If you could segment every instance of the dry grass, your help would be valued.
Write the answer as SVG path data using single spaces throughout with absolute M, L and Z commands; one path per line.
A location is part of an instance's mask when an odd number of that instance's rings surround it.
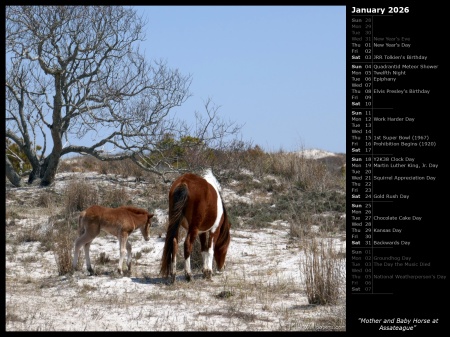
M 50 235 L 52 242 L 53 249 L 55 260 L 58 270 L 58 275 L 65 275 L 73 271 L 72 265 L 73 251 L 73 244 L 75 240 L 78 236 L 74 230 L 74 226 L 76 229 L 78 225 L 76 222 L 72 223 L 69 221 L 61 221 L 58 223 L 54 224 L 53 229 Z
M 99 203 L 99 197 L 98 190 L 96 186 L 82 179 L 76 179 L 70 181 L 67 185 L 64 195 L 64 210 L 66 218 L 70 218 L 74 214 L 82 211 L 92 205 Z
M 320 241 L 313 239 L 310 244 L 304 246 L 304 262 L 302 265 L 302 271 L 305 277 L 306 292 L 309 304 L 332 305 L 337 304 L 343 290 L 343 285 L 345 285 L 345 255 L 341 252 L 336 252 L 331 240 L 325 241 Z

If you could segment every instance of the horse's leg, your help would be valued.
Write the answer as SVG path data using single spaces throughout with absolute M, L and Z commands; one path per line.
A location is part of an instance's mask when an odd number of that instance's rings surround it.
M 191 249 L 192 251 L 191 245 L 188 239 L 188 237 L 186 237 L 184 244 L 184 249 L 185 269 L 185 275 L 186 279 L 188 282 L 191 281 L 191 275 L 192 277 L 190 260 L 190 255 Z
M 213 248 L 212 235 L 213 234 L 209 233 L 209 237 L 207 237 L 207 233 L 202 233 L 200 236 L 201 243 L 201 247 L 203 262 L 203 267 L 202 271 L 203 273 L 203 277 L 208 280 L 212 280 L 212 274 L 213 252 Z
M 76 240 L 75 245 L 75 250 L 77 253 L 76 260 L 75 262 L 75 257 L 73 264 L 77 263 L 78 259 L 78 254 L 81 247 L 84 247 L 86 267 L 90 275 L 94 274 L 90 261 L 89 250 L 90 252 L 90 246 L 93 240 L 97 237 L 100 232 L 100 226 L 94 222 L 90 222 L 87 218 L 82 218 L 79 226 L 84 226 L 84 230 L 82 235 Z
M 210 272 L 208 277 L 208 260 L 207 241 L 207 234 L 206 232 L 204 233 L 199 234 L 200 243 L 201 245 L 201 250 L 203 265 L 202 271 L 203 273 L 203 277 L 209 279 L 211 279 L 211 275 Z
M 90 234 L 89 234 L 85 231 L 80 237 L 76 239 L 74 247 L 73 269 L 77 271 L 77 267 L 79 254 L 81 247 L 84 247 L 86 264 L 87 270 L 93 275 L 93 271 L 91 267 L 89 256 L 89 246 L 93 239 Z
M 84 245 L 85 256 L 86 264 L 86 266 L 88 271 L 91 276 L 92 274 L 93 276 L 94 272 L 91 265 L 89 253 L 90 249 L 90 247 L 92 240 L 88 242 Z
M 81 247 L 83 244 L 80 240 L 81 237 L 80 237 L 75 240 L 74 249 L 74 254 L 72 266 L 73 266 L 73 270 L 77 270 L 77 267 L 79 254 Z
M 83 225 L 83 220 L 86 213 L 86 212 L 83 211 L 79 216 L 78 221 L 78 229 L 79 237 L 75 240 L 74 247 L 74 255 L 72 264 L 73 270 L 77 270 L 78 261 L 80 249 L 83 244 L 81 240 L 81 238 L 86 231 Z
M 132 253 L 132 248 L 131 243 L 127 240 L 126 244 L 127 254 L 127 267 L 129 272 L 131 272 Z
M 171 270 L 170 274 L 171 278 L 171 282 L 173 283 L 175 282 L 176 274 L 176 258 L 178 250 L 178 241 L 176 237 L 174 237 L 173 240 L 173 246 L 172 253 L 171 266 L 170 270 Z
M 118 269 L 118 273 L 121 275 L 123 274 L 122 270 L 123 262 L 126 252 L 127 254 L 127 249 L 128 233 L 124 232 L 123 231 L 120 235 L 119 233 L 119 243 L 120 253 Z
M 184 244 L 184 249 L 185 269 L 185 276 L 187 280 L 187 281 L 191 281 L 192 275 L 190 261 L 190 257 L 194 243 L 198 233 L 198 230 L 191 230 L 192 227 L 191 227 L 186 237 Z

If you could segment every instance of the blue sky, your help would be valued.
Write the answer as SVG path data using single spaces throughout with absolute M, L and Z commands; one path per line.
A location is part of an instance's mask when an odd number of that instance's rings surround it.
M 267 151 L 295 151 L 303 149 L 316 148 L 333 152 L 346 152 L 345 113 L 345 6 L 134 6 L 139 15 L 145 16 L 148 21 L 146 28 L 147 40 L 139 45 L 149 59 L 165 59 L 170 68 L 178 68 L 183 75 L 191 74 L 193 79 L 190 89 L 193 95 L 176 113 L 178 117 L 193 121 L 194 111 L 204 112 L 203 102 L 209 98 L 219 107 L 221 117 L 245 125 L 241 131 L 243 139 L 261 147 Z

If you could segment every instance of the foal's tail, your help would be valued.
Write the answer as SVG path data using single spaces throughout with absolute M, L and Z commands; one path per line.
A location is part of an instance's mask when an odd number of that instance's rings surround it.
M 83 218 L 86 214 L 86 211 L 82 211 L 79 216 L 78 221 L 78 226 L 79 224 L 78 231 L 79 236 L 80 236 L 84 233 L 84 229 L 85 230 L 82 222 Z
M 167 277 L 169 275 L 172 261 L 177 252 L 178 247 L 177 243 L 178 239 L 179 226 L 184 216 L 183 211 L 189 196 L 187 184 L 183 183 L 176 187 L 173 193 L 173 198 L 172 202 L 173 208 L 169 203 L 169 222 L 166 235 L 161 264 L 160 275 L 161 273 L 163 277 Z

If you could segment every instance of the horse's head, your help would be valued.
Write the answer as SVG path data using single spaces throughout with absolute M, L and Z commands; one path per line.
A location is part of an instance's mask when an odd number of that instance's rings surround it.
M 214 256 L 216 261 L 218 272 L 223 271 L 226 265 L 225 261 L 227 253 L 228 248 L 230 243 L 230 232 L 231 224 L 228 219 L 225 207 L 224 208 L 224 220 L 220 229 L 220 233 L 215 247 Z
M 150 236 L 151 218 L 155 215 L 151 213 L 148 213 L 145 225 L 141 227 L 141 231 L 143 236 L 145 240 L 145 241 L 149 241 L 150 237 Z

